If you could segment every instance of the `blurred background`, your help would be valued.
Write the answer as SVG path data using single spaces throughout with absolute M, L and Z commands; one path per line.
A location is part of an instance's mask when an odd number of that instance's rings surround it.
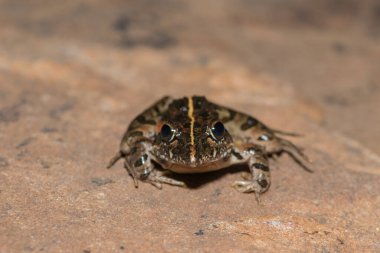
M 321 111 L 320 123 L 332 129 L 341 131 L 366 145 L 380 154 L 380 132 L 377 127 L 380 123 L 379 105 L 380 97 L 379 87 L 380 71 L 380 3 L 376 0 L 369 0 L 271 1 L 170 1 L 73 1 L 3 1 L 1 3 L 1 23 L 0 68 L 2 72 L 2 104 L 7 105 L 8 94 L 4 93 L 4 83 L 12 83 L 13 78 L 7 79 L 7 75 L 15 74 L 48 82 L 51 86 L 80 84 L 82 90 L 87 85 L 97 86 L 92 82 L 94 78 L 107 94 L 116 89 L 125 94 L 146 94 L 152 101 L 167 93 L 178 95 L 184 93 L 211 95 L 210 86 L 217 86 L 220 94 L 236 93 L 245 94 L 250 92 L 248 87 L 226 87 L 222 82 L 232 83 L 225 78 L 239 79 L 242 73 L 221 77 L 216 68 L 236 69 L 252 75 L 266 75 L 283 83 L 288 83 L 307 101 L 316 105 Z M 156 86 L 154 92 L 146 90 Z M 18 86 L 27 84 L 20 82 Z
M 367 250 L 379 251 L 379 200 L 380 136 L 380 0 L 266 0 L 210 0 L 206 1 L 162 0 L 90 0 L 50 1 L 46 0 L 20 1 L 0 0 L 0 205 L 0 251 L 9 252 L 34 251 L 64 251 L 69 243 L 72 252 L 106 251 L 127 249 L 169 251 L 179 249 L 191 251 L 203 235 L 220 240 L 225 250 L 279 250 L 285 247 L 294 251 L 306 249 L 317 252 Z M 260 209 L 247 195 L 236 197 L 227 184 L 239 175 L 231 175 L 196 191 L 183 191 L 168 187 L 161 192 L 147 186 L 135 191 L 125 171 L 120 168 L 110 171 L 104 170 L 105 164 L 117 149 L 122 134 L 130 120 L 163 95 L 181 96 L 193 94 L 204 95 L 214 101 L 252 114 L 275 128 L 304 134 L 306 138 L 296 140 L 316 162 L 316 167 L 322 172 L 311 177 L 298 169 L 273 171 L 274 185 L 266 195 L 266 204 Z M 158 218 L 158 224 L 148 225 L 142 221 L 157 219 L 157 212 L 169 215 Z M 298 167 L 284 157 L 279 167 Z M 178 205 L 178 197 L 192 199 L 192 207 L 185 201 Z M 217 246 L 203 241 L 203 246 L 215 251 Z M 163 231 L 172 237 L 166 240 L 159 235 Z M 152 239 L 137 243 L 135 237 Z M 260 218 L 252 221 L 252 209 Z M 156 199 L 164 199 L 164 207 Z M 218 191 L 208 195 L 216 186 Z M 294 245 L 288 243 L 298 237 Z M 96 241 L 89 243 L 88 236 Z M 174 208 L 178 214 L 170 214 Z M 240 237 L 245 233 L 252 237 Z

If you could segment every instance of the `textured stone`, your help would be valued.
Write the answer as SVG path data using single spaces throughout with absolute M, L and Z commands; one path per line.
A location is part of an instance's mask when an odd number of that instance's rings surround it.
M 380 97 L 380 56 L 378 7 L 371 1 L 250 1 L 65 1 L 4 1 L 0 5 L 0 252 L 252 252 L 256 250 L 267 252 L 380 252 L 380 146 L 379 117 Z M 212 100 L 254 115 L 274 128 L 302 133 L 305 137 L 292 139 L 312 158 L 314 173 L 308 173 L 284 154 L 271 163 L 273 183 L 269 191 L 262 196 L 262 204 L 258 206 L 253 194 L 239 194 L 230 185 L 241 174 L 233 168 L 203 175 L 180 175 L 190 186 L 185 189 L 165 185 L 162 191 L 143 183 L 137 190 L 121 163 L 110 170 L 105 169 L 108 161 L 117 150 L 120 139 L 128 123 L 142 110 L 162 96 L 167 95 L 178 96 L 197 94 L 206 95 Z

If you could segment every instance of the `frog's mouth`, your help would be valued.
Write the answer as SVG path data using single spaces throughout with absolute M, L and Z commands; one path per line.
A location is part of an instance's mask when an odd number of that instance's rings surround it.
M 218 170 L 229 166 L 229 161 L 225 159 L 220 159 L 218 160 L 205 162 L 201 163 L 191 162 L 187 164 L 182 163 L 178 163 L 166 162 L 162 166 L 169 170 L 178 173 L 200 173 Z

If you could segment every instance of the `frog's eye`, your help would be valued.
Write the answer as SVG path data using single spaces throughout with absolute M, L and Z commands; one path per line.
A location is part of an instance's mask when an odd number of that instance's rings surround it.
M 220 140 L 224 135 L 225 131 L 225 128 L 222 122 L 218 121 L 214 123 L 211 129 L 211 133 L 212 137 L 216 140 Z
M 169 142 L 173 140 L 174 136 L 174 132 L 175 133 L 173 129 L 167 124 L 163 124 L 162 128 L 161 126 L 160 134 L 162 138 L 165 142 Z

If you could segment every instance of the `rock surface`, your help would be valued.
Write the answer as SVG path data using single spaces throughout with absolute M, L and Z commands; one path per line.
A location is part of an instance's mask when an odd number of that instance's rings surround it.
M 15 1 L 5 0 L 0 3 L 0 252 L 254 252 L 380 252 L 380 246 L 380 112 L 380 5 L 375 1 L 244 1 L 82 1 Z M 305 137 L 293 139 L 314 161 L 314 173 L 306 172 L 285 155 L 272 162 L 272 187 L 262 197 L 262 204 L 258 206 L 252 194 L 240 194 L 229 185 L 241 175 L 232 169 L 208 174 L 182 176 L 192 186 L 186 189 L 166 186 L 161 191 L 145 183 L 136 189 L 120 162 L 113 170 L 106 170 L 105 166 L 116 150 L 127 124 L 140 112 L 160 97 L 167 94 L 177 96 L 196 94 L 206 95 L 212 100 L 254 115 L 275 128 L 303 133 Z

